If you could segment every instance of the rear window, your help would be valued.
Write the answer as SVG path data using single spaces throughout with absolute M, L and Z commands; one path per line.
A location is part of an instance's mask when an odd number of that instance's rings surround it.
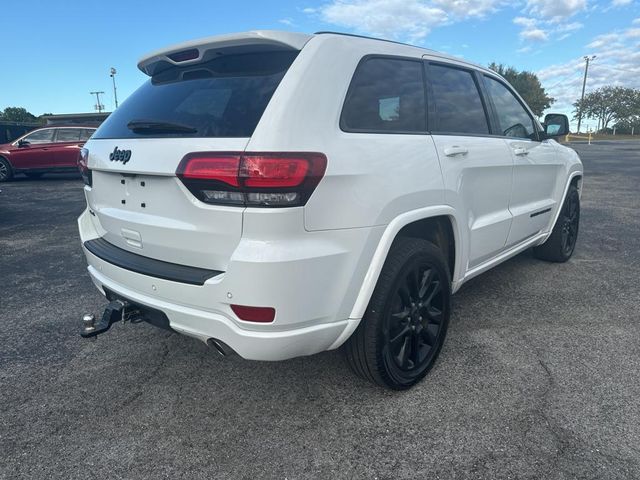
M 426 106 L 422 61 L 374 57 L 366 60 L 359 65 L 354 75 L 345 101 L 341 118 L 341 128 L 345 131 L 367 133 L 424 133 L 426 129 Z
M 239 55 L 227 55 L 190 67 L 173 67 L 155 75 L 128 98 L 98 129 L 92 137 L 97 139 L 118 138 L 213 137 L 247 137 L 251 136 L 275 90 L 298 52 L 262 52 Z M 144 128 L 131 129 L 128 125 L 140 124 L 145 123 Z

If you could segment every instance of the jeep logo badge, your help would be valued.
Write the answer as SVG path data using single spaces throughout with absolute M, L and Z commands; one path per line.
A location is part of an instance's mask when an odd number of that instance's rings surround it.
M 119 150 L 117 146 L 116 146 L 114 150 L 109 156 L 109 160 L 112 161 L 120 161 L 124 164 L 125 164 L 130 160 L 131 154 L 131 150 Z

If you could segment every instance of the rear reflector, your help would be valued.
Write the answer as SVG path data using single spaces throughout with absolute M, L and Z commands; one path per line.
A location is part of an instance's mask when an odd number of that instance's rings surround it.
M 294 153 L 290 152 L 264 153 L 239 153 L 199 152 L 189 154 L 182 159 L 176 173 L 188 189 L 198 198 L 206 203 L 267 207 L 284 207 L 304 205 L 324 175 L 327 161 L 323 154 L 306 152 Z
M 237 305 L 232 304 L 231 307 L 233 311 L 240 319 L 245 321 L 265 323 L 273 322 L 275 315 L 275 309 L 271 307 L 257 307 Z

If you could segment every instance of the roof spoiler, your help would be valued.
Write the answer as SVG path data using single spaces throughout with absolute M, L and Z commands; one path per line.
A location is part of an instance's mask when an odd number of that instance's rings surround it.
M 186 42 L 156 51 L 142 58 L 138 63 L 138 67 L 143 73 L 152 76 L 175 65 L 185 66 L 192 65 L 208 61 L 220 55 L 231 54 L 237 54 L 261 51 L 288 50 L 300 50 L 312 36 L 307 34 L 278 31 L 262 30 L 214 36 Z

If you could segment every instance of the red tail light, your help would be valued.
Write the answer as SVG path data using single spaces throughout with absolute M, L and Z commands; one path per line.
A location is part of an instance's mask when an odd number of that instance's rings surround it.
M 245 321 L 265 323 L 273 322 L 275 315 L 275 309 L 271 307 L 257 307 L 237 305 L 231 305 L 232 310 L 240 319 Z
M 326 157 L 320 153 L 231 153 L 203 152 L 189 154 L 182 159 L 176 173 L 188 189 L 201 200 L 208 203 L 269 207 L 284 207 L 305 205 L 324 174 L 326 167 Z
M 184 179 L 195 180 L 204 180 L 219 181 L 235 187 L 239 187 L 238 178 L 238 172 L 240 164 L 240 156 L 228 155 L 230 156 L 208 157 L 194 157 L 184 164 L 183 171 L 179 172 Z

